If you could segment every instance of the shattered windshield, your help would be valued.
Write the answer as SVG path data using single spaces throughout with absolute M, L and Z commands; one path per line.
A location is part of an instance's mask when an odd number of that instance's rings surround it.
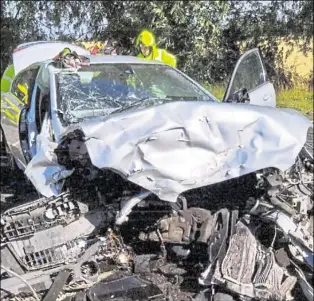
M 171 101 L 213 101 L 207 94 L 177 71 L 167 66 L 162 65 L 148 64 L 98 64 L 89 66 L 83 67 L 77 71 L 69 70 L 63 70 L 56 74 L 58 101 L 59 110 L 63 115 L 63 120 L 71 123 L 95 116 L 104 116 L 133 108 L 147 107 L 160 104 Z

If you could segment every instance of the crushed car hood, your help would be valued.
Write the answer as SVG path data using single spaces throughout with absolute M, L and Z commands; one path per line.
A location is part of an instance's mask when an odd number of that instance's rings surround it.
M 179 194 L 185 191 L 235 178 L 265 168 L 274 167 L 284 171 L 294 164 L 295 159 L 305 143 L 308 128 L 312 126 L 312 122 L 295 110 L 274 108 L 240 104 L 232 104 L 190 101 L 169 103 L 138 110 L 133 110 L 80 123 L 75 126 L 85 134 L 84 144 L 93 165 L 101 169 L 109 169 L 123 176 L 130 181 L 152 192 L 165 201 L 175 202 Z M 58 144 L 39 143 L 36 155 L 27 167 L 26 174 L 40 193 L 48 197 L 60 193 L 57 183 L 64 175 L 68 176 L 72 173 L 59 165 L 56 154 L 51 155 Z M 37 140 L 47 139 L 46 135 L 39 135 Z M 65 136 L 75 129 L 71 128 Z

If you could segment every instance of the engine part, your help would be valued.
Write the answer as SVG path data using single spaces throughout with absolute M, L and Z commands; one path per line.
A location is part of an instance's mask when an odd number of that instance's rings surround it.
M 310 167 L 310 165 L 313 173 L 314 162 L 313 149 L 314 151 L 313 142 L 313 126 L 309 128 L 307 134 L 307 138 L 306 142 L 301 151 L 300 156 L 305 159 L 308 163 L 309 168 Z
M 188 248 L 184 248 L 184 246 L 180 245 L 174 245 L 171 249 L 176 255 L 179 258 L 187 258 L 191 252 L 192 251 Z
M 86 250 L 82 256 L 75 265 L 74 270 L 73 282 L 84 280 L 89 282 L 93 282 L 97 281 L 98 277 L 98 269 L 97 272 L 91 277 L 87 277 L 82 274 L 81 270 L 81 266 L 85 263 L 91 260 L 92 257 L 99 251 L 101 243 L 103 243 L 101 241 L 97 241 L 97 242 L 93 244 L 87 249 Z
M 306 165 L 308 159 L 302 160 L 301 155 L 296 158 L 295 164 L 281 174 L 278 170 L 272 169 L 263 172 L 257 175 L 262 179 L 260 179 L 258 188 L 264 190 L 266 193 L 266 198 L 277 208 L 279 208 L 287 214 L 295 219 L 301 220 L 308 218 L 308 212 L 312 210 L 313 206 L 313 173 L 307 170 Z
M 166 263 L 164 264 L 159 266 L 158 269 L 163 275 L 171 276 L 175 276 L 176 277 L 181 276 L 187 273 L 187 270 L 183 268 L 178 267 L 177 264 L 171 263 Z
M 287 253 L 284 248 L 281 248 L 275 251 L 275 257 L 277 262 L 281 267 L 286 268 L 290 265 L 290 260 Z
M 142 279 L 137 276 L 129 276 L 121 279 L 113 280 L 114 281 L 100 283 L 87 290 L 87 297 L 92 301 L 132 301 L 138 300 L 139 301 L 143 301 L 152 300 L 157 301 L 165 300 L 161 291 L 158 287 L 149 282 Z
M 224 209 L 222 209 L 215 215 L 216 219 L 214 231 L 213 232 L 208 243 L 209 245 L 209 250 L 208 248 L 209 256 L 209 260 L 212 264 L 213 263 L 219 258 L 223 258 L 226 252 L 226 247 L 227 247 L 226 243 L 228 238 L 229 230 L 229 224 L 230 214 L 228 210 Z
M 73 301 L 86 301 L 86 294 L 82 291 L 78 292 L 77 292 Z
M 32 270 L 52 266 L 63 263 L 66 261 L 73 261 L 78 257 L 85 248 L 86 240 L 76 237 L 82 237 L 90 234 L 102 225 L 105 220 L 104 212 L 92 212 L 83 216 L 82 216 L 77 220 L 64 227 L 60 225 L 54 227 L 43 231 L 36 232 L 32 237 L 9 242 L 8 246 L 20 261 L 21 264 L 28 270 Z
M 81 213 L 79 204 L 70 198 L 68 194 L 64 194 L 56 198 L 50 199 L 40 199 L 34 202 L 11 209 L 5 212 L 2 216 L 4 223 L 1 227 L 1 231 L 2 241 L 13 241 L 21 238 L 30 237 L 36 233 L 53 227 L 61 224 L 66 225 L 79 218 Z
M 238 211 L 234 209 L 231 213 L 226 209 L 222 209 L 215 214 L 215 220 L 214 227 L 212 233 L 208 242 L 208 266 L 205 270 L 200 276 L 199 280 L 200 284 L 205 285 L 211 285 L 211 282 L 217 261 L 221 262 L 223 259 L 227 251 L 227 243 L 229 239 L 235 232 L 235 225 L 237 221 L 238 217 Z
M 291 293 L 297 279 L 282 268 L 276 263 L 273 251 L 264 247 L 259 243 L 246 225 L 240 220 L 236 226 L 236 232 L 231 238 L 229 246 L 225 257 L 216 267 L 211 283 L 219 285 L 230 291 L 240 295 L 261 300 L 292 300 Z
M 54 280 L 53 284 L 52 285 L 47 293 L 44 298 L 43 301 L 54 301 L 56 300 L 64 285 L 69 277 L 71 272 L 69 270 L 65 270 L 60 272 L 59 273 Z
M 153 272 L 155 270 L 156 272 L 156 262 L 158 262 L 158 259 L 155 258 L 158 257 L 154 254 L 145 254 L 143 255 L 137 255 L 133 257 L 134 273 L 137 274 L 149 274 Z
M 8 267 L 17 271 L 18 273 L 24 274 L 19 265 L 28 271 L 52 267 L 71 262 L 75 262 L 88 246 L 90 241 L 87 237 L 92 234 L 96 234 L 103 229 L 106 230 L 108 224 L 114 221 L 114 215 L 110 210 L 114 209 L 101 210 L 97 209 L 90 211 L 87 205 L 80 202 L 74 201 L 70 194 L 64 194 L 58 197 L 47 199 L 43 198 L 31 203 L 13 208 L 5 212 L 2 216 L 3 222 L 1 226 L 2 244 L 7 244 L 1 248 L 1 256 L 12 255 Z
M 176 213 L 172 214 L 170 217 L 166 216 L 161 219 L 158 224 L 158 229 L 160 232 L 161 238 L 163 242 L 188 244 L 194 241 L 206 243 L 211 233 L 213 225 L 214 219 L 210 211 L 200 208 L 190 208 L 186 210 L 181 210 Z M 141 232 L 140 237 L 141 240 L 145 240 L 160 241 L 160 238 L 155 231 L 147 233 Z
M 292 245 L 298 248 L 300 255 L 302 255 L 306 263 L 310 265 L 312 268 L 314 267 L 313 262 L 313 242 L 314 238 L 310 234 L 300 223 L 296 224 L 293 219 L 284 213 L 278 210 L 274 210 L 267 212 L 263 214 L 258 214 L 260 207 L 254 207 L 257 209 L 252 210 L 251 213 L 257 215 L 261 218 L 265 220 L 269 220 L 273 222 L 282 229 L 283 233 L 288 237 Z
M 131 212 L 133 207 L 135 206 L 148 196 L 152 194 L 151 192 L 142 192 L 131 198 L 125 203 L 118 214 L 116 218 L 116 225 L 120 225 L 127 221 L 128 220 L 128 216 Z
M 291 253 L 294 258 L 305 263 L 313 269 L 314 268 L 313 257 L 314 252 L 313 223 L 313 174 L 306 169 L 305 164 L 310 157 L 304 155 L 305 147 L 296 159 L 295 164 L 285 172 L 279 174 L 275 169 L 269 169 L 258 175 L 260 179 L 258 187 L 264 190 L 265 194 L 256 200 L 255 206 L 250 210 L 250 214 L 256 216 L 262 220 L 274 223 L 281 229 L 290 243 L 289 248 Z

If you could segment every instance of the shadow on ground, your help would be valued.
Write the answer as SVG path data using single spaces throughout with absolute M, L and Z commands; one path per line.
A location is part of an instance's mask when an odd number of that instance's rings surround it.
M 13 206 L 22 204 L 39 198 L 38 194 L 31 183 L 27 180 L 23 173 L 19 171 L 11 171 L 1 167 L 0 185 L 1 205 L 1 213 Z

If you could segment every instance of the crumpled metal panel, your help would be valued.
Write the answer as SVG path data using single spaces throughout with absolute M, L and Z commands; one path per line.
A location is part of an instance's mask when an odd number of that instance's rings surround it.
M 50 139 L 49 129 L 50 124 L 48 118 L 45 118 L 43 122 L 41 133 L 37 136 L 36 143 L 36 154 L 27 166 L 25 170 L 25 174 L 33 184 L 39 193 L 47 197 L 56 196 L 60 194 L 62 187 L 62 183 L 60 184 L 60 180 L 69 176 L 73 173 L 74 170 L 66 170 L 65 167 L 58 164 L 56 155 L 54 153 L 54 149 L 59 145 Z
M 292 165 L 305 142 L 307 130 L 311 125 L 309 120 L 294 110 L 269 108 L 249 105 L 208 103 L 202 102 L 175 102 L 134 112 L 113 116 L 102 121 L 95 121 L 81 125 L 82 129 L 88 139 L 86 145 L 93 164 L 100 168 L 110 168 L 123 174 L 131 181 L 157 194 L 161 199 L 169 201 L 176 201 L 178 195 L 187 190 L 216 183 L 233 178 L 268 167 L 275 167 L 285 171 Z
M 174 102 L 139 110 L 129 111 L 82 123 L 80 126 L 86 137 L 86 146 L 93 164 L 99 168 L 109 168 L 118 173 L 125 176 L 128 180 L 137 184 L 154 193 L 161 199 L 166 201 L 175 202 L 179 194 L 188 190 L 216 183 L 241 176 L 268 167 L 274 167 L 285 171 L 292 165 L 305 142 L 308 128 L 312 126 L 310 120 L 294 110 L 239 104 L 232 104 L 190 101 L 192 102 Z M 42 174 L 37 173 L 39 178 Z
M 236 232 L 231 238 L 229 247 L 225 256 L 221 264 L 221 268 L 217 265 L 214 276 L 215 280 L 221 281 L 225 282 L 226 288 L 238 294 L 253 298 L 260 300 L 290 300 L 291 292 L 295 285 L 297 278 L 291 275 L 278 265 L 272 250 L 264 248 L 256 239 L 248 227 L 240 220 L 236 226 Z

